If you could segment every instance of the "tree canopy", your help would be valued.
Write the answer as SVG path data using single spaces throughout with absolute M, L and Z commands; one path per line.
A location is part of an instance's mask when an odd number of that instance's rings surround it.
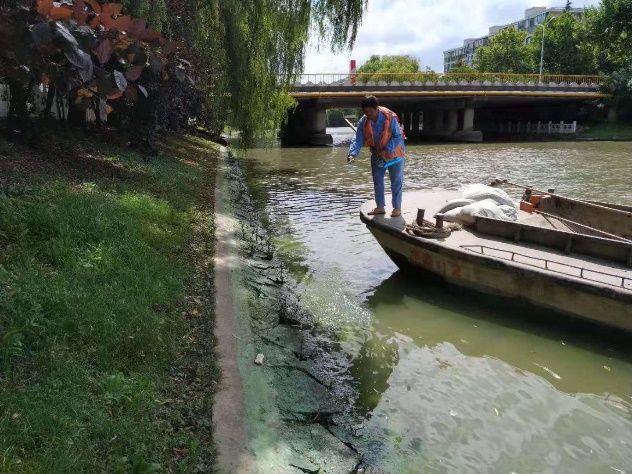
M 286 90 L 303 68 L 305 45 L 310 35 L 315 35 L 335 51 L 352 46 L 368 0 L 123 0 L 123 4 L 86 0 L 75 1 L 76 6 L 53 4 L 53 0 L 36 0 L 34 9 L 30 11 L 15 0 L 6 0 L 0 13 L 0 81 L 17 70 L 24 77 L 10 84 L 12 101 L 23 100 L 22 111 L 27 111 L 28 89 L 42 83 L 39 65 L 50 65 L 49 57 L 62 70 L 66 63 L 73 64 L 79 74 L 82 70 L 100 71 L 102 53 L 92 44 L 85 44 L 84 40 L 95 37 L 103 44 L 102 38 L 117 38 L 117 63 L 112 62 L 110 76 L 117 78 L 125 76 L 131 66 L 142 66 L 142 56 L 136 55 L 133 62 L 127 58 L 136 53 L 127 50 L 147 49 L 142 43 L 127 44 L 119 34 L 129 33 L 131 25 L 146 25 L 162 39 L 161 46 L 183 40 L 187 43 L 187 52 L 174 63 L 171 77 L 182 78 L 181 70 L 186 69 L 189 76 L 177 99 L 183 111 L 193 106 L 197 110 L 193 115 L 204 126 L 219 134 L 227 120 L 241 130 L 244 147 L 266 130 L 278 128 L 292 102 Z M 49 43 L 46 26 L 49 22 L 54 31 L 69 31 L 66 42 L 80 42 L 82 47 L 50 50 L 30 48 L 32 40 Z M 164 87 L 157 82 L 156 90 L 147 92 L 153 116 L 176 105 Z M 58 93 L 76 92 L 91 88 L 87 73 L 70 87 L 57 88 Z M 102 27 L 92 23 L 96 9 L 100 12 L 103 4 L 103 10 L 111 11 Z M 92 92 L 84 92 L 80 102 L 93 107 Z M 86 17 L 90 24 L 78 25 L 77 19 Z M 187 113 L 177 116 L 186 123 L 191 114 Z M 147 64 L 150 69 L 151 52 L 147 50 Z M 169 56 L 171 52 L 157 54 L 158 59 Z M 172 121 L 169 113 L 163 113 L 166 122 Z M 36 25 L 35 33 L 29 32 L 29 25 Z M 152 71 L 160 68 L 155 60 Z
M 632 62 L 632 2 L 628 0 L 601 0 L 599 7 L 585 8 L 583 21 L 579 21 L 571 11 L 571 2 L 567 1 L 564 13 L 558 17 L 548 18 L 544 24 L 537 27 L 533 33 L 531 44 L 524 44 L 528 33 L 509 28 L 501 31 L 489 39 L 489 44 L 476 50 L 475 67 L 479 72 L 538 73 L 542 48 L 543 29 L 544 36 L 543 72 L 547 74 L 594 74 L 600 72 L 608 74 L 624 69 Z
M 473 67 L 468 66 L 464 61 L 460 60 L 459 60 L 454 63 L 454 64 L 450 70 L 450 73 L 456 73 L 460 74 L 467 73 L 475 73 L 477 70 Z
M 603 91 L 614 95 L 614 100 L 622 110 L 627 110 L 628 115 L 632 115 L 632 0 L 601 0 L 599 6 L 585 9 L 583 21 L 579 21 L 571 11 L 571 2 L 567 1 L 564 13 L 558 17 L 550 18 L 542 25 L 537 27 L 529 44 L 524 44 L 528 34 L 511 28 L 501 31 L 491 38 L 488 45 L 477 49 L 473 68 L 480 72 L 535 73 L 539 71 L 542 48 L 542 38 L 544 33 L 543 73 L 548 74 L 565 74 L 572 75 L 595 74 L 604 74 L 609 76 L 603 87 Z
M 498 33 L 489 39 L 488 45 L 478 48 L 476 52 L 474 63 L 476 69 L 481 72 L 516 73 L 528 73 L 532 72 L 532 65 L 530 59 L 529 48 L 525 43 L 527 36 L 527 32 L 517 30 L 513 28 L 508 28 L 498 32 Z
M 372 75 L 363 75 L 358 79 L 362 82 L 374 81 L 374 82 L 398 80 L 410 80 L 410 76 L 398 76 L 398 74 L 416 73 L 419 72 L 419 61 L 414 57 L 407 55 L 372 55 L 369 60 L 357 68 L 357 72 Z
M 602 0 L 597 8 L 588 8 L 585 12 L 585 18 L 588 34 L 586 40 L 594 46 L 599 67 L 602 72 L 609 73 L 625 68 L 632 62 L 632 2 L 628 0 Z
M 360 66 L 357 70 L 358 73 L 414 73 L 419 72 L 419 61 L 415 58 L 409 55 L 372 55 L 369 60 Z
M 147 141 L 158 126 L 176 129 L 192 115 L 198 94 L 189 75 L 191 64 L 187 59 L 187 42 L 172 41 L 149 27 L 146 20 L 127 15 L 122 4 L 100 2 L 96 0 L 76 0 L 72 6 L 54 3 L 50 0 L 37 0 L 31 9 L 21 8 L 17 1 L 0 12 L 0 77 L 9 87 L 9 110 L 7 126 L 10 132 L 20 128 L 30 133 L 43 127 L 31 127 L 29 122 L 37 118 L 45 127 L 50 121 L 51 114 L 66 118 L 74 125 L 85 124 L 86 111 L 93 110 L 97 123 L 111 121 L 111 112 L 116 110 L 116 122 L 126 130 L 135 129 L 131 136 L 145 135 Z M 45 93 L 45 101 L 35 98 L 36 88 Z M 153 119 L 146 121 L 147 115 L 153 115 Z
M 539 67 L 542 50 L 542 40 L 544 31 L 543 73 L 548 74 L 569 74 L 573 75 L 586 74 L 593 74 L 597 72 L 597 66 L 595 58 L 594 47 L 586 41 L 588 33 L 586 24 L 582 24 L 576 17 L 568 12 L 566 12 L 560 16 L 549 20 L 536 28 L 529 46 L 531 54 L 531 60 L 535 70 Z

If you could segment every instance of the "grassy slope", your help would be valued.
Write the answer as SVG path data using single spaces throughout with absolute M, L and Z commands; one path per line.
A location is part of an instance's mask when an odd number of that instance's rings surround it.
M 0 470 L 6 472 L 122 472 L 187 471 L 211 469 L 210 420 L 208 383 L 218 376 L 212 361 L 212 299 L 208 280 L 213 247 L 212 192 L 217 153 L 203 149 L 208 144 L 191 138 L 164 142 L 161 156 L 147 162 L 133 152 L 105 144 L 112 136 L 100 141 L 87 137 L 74 137 L 69 144 L 55 139 L 39 154 L 0 141 L 0 344 Z

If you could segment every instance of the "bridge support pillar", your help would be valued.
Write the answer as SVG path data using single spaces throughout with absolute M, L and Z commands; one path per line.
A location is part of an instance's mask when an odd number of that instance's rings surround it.
M 468 107 L 464 109 L 463 122 L 463 131 L 472 131 L 474 126 L 474 108 L 472 107 Z
M 474 117 L 475 111 L 473 107 L 463 101 L 453 101 L 440 104 L 441 108 L 426 110 L 423 113 L 423 131 L 418 135 L 425 139 L 441 141 L 468 142 L 481 142 L 483 139 L 483 132 L 474 130 Z
M 330 145 L 334 142 L 332 136 L 326 133 L 326 105 L 315 99 L 302 102 L 293 110 L 288 112 L 288 120 L 281 133 L 281 141 L 283 145 L 290 146 L 304 145 L 319 146 Z
M 453 137 L 455 141 L 472 142 L 483 142 L 483 135 L 481 131 L 474 131 L 474 108 L 466 106 L 463 110 L 463 119 L 462 130 L 458 130 L 453 131 Z M 458 118 L 458 111 L 455 111 L 457 115 Z

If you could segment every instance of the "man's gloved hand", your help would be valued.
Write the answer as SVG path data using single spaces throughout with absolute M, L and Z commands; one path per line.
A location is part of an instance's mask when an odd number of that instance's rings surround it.
M 349 163 L 353 163 L 355 161 L 355 157 L 351 155 L 348 155 L 347 158 L 347 162 Z

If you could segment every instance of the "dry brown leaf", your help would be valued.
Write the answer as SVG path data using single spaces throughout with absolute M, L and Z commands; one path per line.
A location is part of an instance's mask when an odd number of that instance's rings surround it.
M 54 7 L 50 10 L 49 15 L 52 20 L 68 20 L 72 18 L 74 13 L 72 8 L 65 6 L 59 7 Z
M 116 90 L 109 94 L 107 97 L 108 100 L 114 100 L 119 98 L 123 95 L 123 91 L 116 89 Z
M 142 39 L 143 34 L 146 30 L 146 21 L 142 19 L 134 19 L 130 21 L 130 26 L 128 30 L 128 34 L 136 38 Z
M 102 6 L 102 15 L 111 17 L 114 15 L 120 15 L 123 8 L 123 4 L 121 3 L 107 3 Z
M 139 65 L 135 66 L 133 66 L 129 68 L 126 74 L 127 78 L 132 81 L 135 81 L 139 79 L 143 71 L 144 67 L 145 66 Z
M 37 11 L 40 15 L 47 16 L 53 7 L 53 0 L 39 0 L 37 3 Z
M 99 4 L 97 0 L 88 0 L 88 2 L 91 7 L 95 12 L 95 13 L 100 14 L 102 11 L 101 5 Z
M 87 22 L 88 15 L 86 11 L 86 5 L 84 0 L 75 0 L 73 8 L 73 15 L 76 22 L 78 26 L 86 26 Z
M 101 14 L 100 16 L 101 20 L 101 24 L 107 29 L 110 29 L 114 28 L 115 24 L 115 20 L 110 16 Z
M 114 28 L 115 28 L 122 32 L 124 31 L 128 31 L 130 29 L 132 20 L 130 16 L 126 15 L 124 15 L 117 18 L 114 23 Z

